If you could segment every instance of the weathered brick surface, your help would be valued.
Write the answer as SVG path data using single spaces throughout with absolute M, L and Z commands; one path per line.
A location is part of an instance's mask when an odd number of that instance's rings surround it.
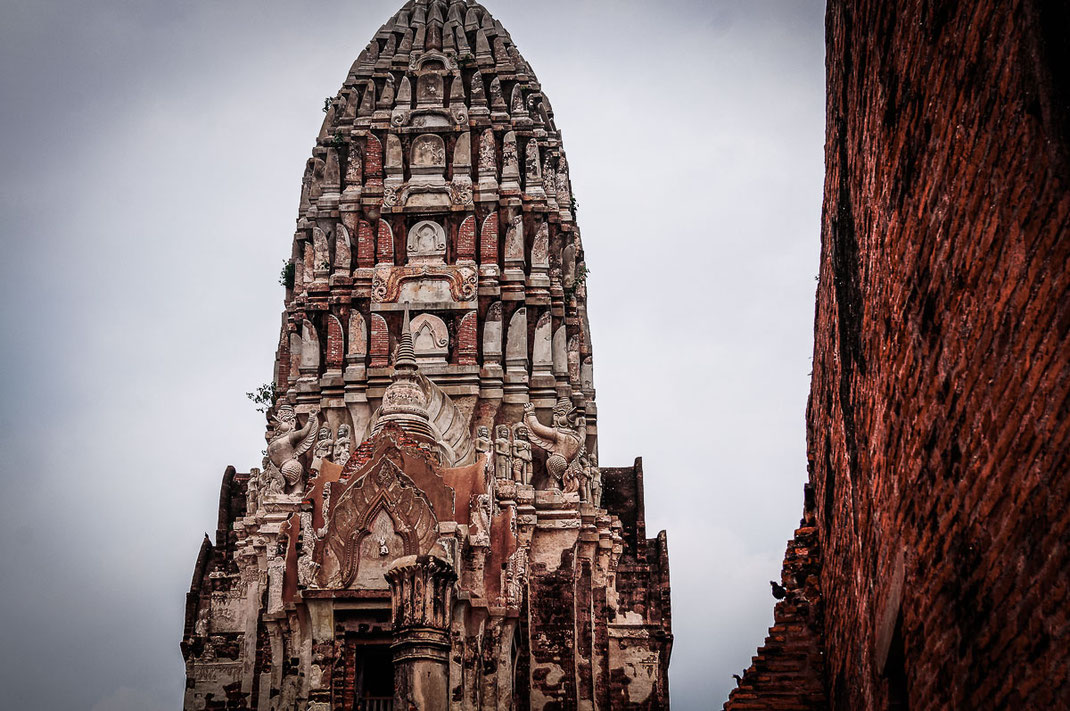
M 471 261 L 475 259 L 476 253 L 476 219 L 475 215 L 469 215 L 462 222 L 458 230 L 456 248 L 456 256 L 458 260 L 464 260 Z
M 327 338 L 326 361 L 328 367 L 335 368 L 341 368 L 343 364 L 345 351 L 343 330 L 341 323 L 337 317 L 332 314 L 327 314 Z
M 367 220 L 360 220 L 358 228 L 357 259 L 357 263 L 359 267 L 364 268 L 370 267 L 374 265 L 376 249 L 375 236 L 372 225 Z
M 378 229 L 378 236 L 376 244 L 377 262 L 383 264 L 394 264 L 394 234 L 390 224 L 386 219 L 380 219 Z
M 732 693 L 724 708 L 734 711 L 753 709 L 776 709 L 786 711 L 818 711 L 829 708 L 825 688 L 822 601 L 819 580 L 821 565 L 820 546 L 814 513 L 809 507 L 793 538 L 788 544 L 780 582 L 784 589 L 784 598 L 775 605 L 773 627 Z
M 499 240 L 498 213 L 495 211 L 486 217 L 483 223 L 480 233 L 480 264 L 498 264 Z
M 476 312 L 468 312 L 461 320 L 457 335 L 458 347 L 458 362 L 462 365 L 471 365 L 477 363 L 477 331 L 478 325 Z
M 385 367 L 389 365 L 390 347 L 390 338 L 388 328 L 385 319 L 378 314 L 371 314 L 370 345 L 371 367 Z
M 907 703 L 910 708 L 970 709 L 981 708 L 1046 709 L 1070 707 L 1067 634 L 1070 505 L 1067 343 L 1070 328 L 1068 146 L 1067 5 L 1032 1 L 894 4 L 867 0 L 834 0 L 827 12 L 828 99 L 825 196 L 812 389 L 808 415 L 808 448 L 822 556 L 820 583 L 825 612 L 826 687 L 832 709 L 877 709 Z

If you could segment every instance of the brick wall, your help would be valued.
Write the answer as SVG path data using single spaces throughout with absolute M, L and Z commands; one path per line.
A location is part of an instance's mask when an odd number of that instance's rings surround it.
M 480 235 L 480 264 L 498 264 L 498 258 L 499 241 L 498 230 L 498 213 L 494 212 L 487 216 L 483 223 Z
M 390 348 L 390 338 L 388 328 L 385 319 L 379 314 L 371 314 L 370 345 L 371 367 L 385 367 L 389 366 Z
M 457 260 L 472 261 L 475 259 L 476 251 L 476 232 L 475 215 L 469 215 L 462 222 L 458 230 L 456 252 L 456 256 Z
M 828 87 L 825 195 L 812 388 L 808 416 L 808 457 L 821 562 L 827 693 L 833 709 L 926 708 L 1070 708 L 1066 636 L 1070 562 L 1068 372 L 1070 225 L 1067 32 L 1070 28 L 1066 4 L 1023 1 L 958 3 L 831 0 L 826 14 Z
M 474 365 L 477 361 L 477 333 L 478 325 L 476 312 L 472 311 L 468 313 L 461 319 L 457 334 L 458 352 L 458 364 L 463 365 Z
M 375 235 L 371 223 L 365 220 L 360 220 L 358 227 L 357 258 L 357 266 L 361 268 L 365 268 L 373 266 L 375 259 Z

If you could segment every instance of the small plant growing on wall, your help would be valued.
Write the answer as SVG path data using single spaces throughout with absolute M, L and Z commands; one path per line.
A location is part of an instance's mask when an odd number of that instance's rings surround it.
M 286 261 L 283 265 L 279 279 L 279 283 L 288 289 L 293 289 L 295 282 L 295 266 L 293 262 Z
M 579 263 L 576 268 L 576 276 L 572 283 L 565 287 L 564 292 L 566 299 L 570 299 L 573 297 L 580 286 L 586 284 L 587 278 L 590 272 L 585 263 Z
M 257 405 L 257 411 L 263 413 L 267 412 L 275 403 L 277 396 L 277 388 L 275 382 L 260 385 L 255 391 L 246 393 L 247 397 Z

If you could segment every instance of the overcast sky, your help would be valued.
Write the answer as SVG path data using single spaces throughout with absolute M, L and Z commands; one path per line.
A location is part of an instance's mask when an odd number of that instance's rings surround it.
M 322 99 L 337 92 L 355 56 L 403 0 L 191 0 L 0 0 L 0 198 L 2 202 L 0 494 L 0 707 L 41 711 L 169 711 L 180 708 L 185 673 L 179 650 L 185 597 L 202 534 L 213 530 L 221 474 L 228 463 L 244 471 L 260 463 L 264 422 L 244 393 L 270 378 L 283 295 L 276 278 L 290 248 L 303 168 L 323 117 Z M 487 0 L 539 77 L 563 130 L 587 256 L 602 465 L 621 466 L 645 457 L 648 535 L 668 529 L 675 641 L 669 675 L 674 709 L 718 708 L 766 634 L 774 606 L 767 581 L 778 578 L 784 547 L 801 515 L 805 468 L 804 418 L 810 371 L 823 169 L 823 3 L 818 0 L 545 0 L 534 2 Z

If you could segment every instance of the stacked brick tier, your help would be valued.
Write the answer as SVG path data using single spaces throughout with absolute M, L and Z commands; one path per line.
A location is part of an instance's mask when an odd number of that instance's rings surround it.
M 784 597 L 775 605 L 773 625 L 766 640 L 732 692 L 725 708 L 734 711 L 754 710 L 801 711 L 819 711 L 828 707 L 825 685 L 822 607 L 819 577 L 821 566 L 820 546 L 813 509 L 807 511 L 793 538 L 788 544 L 780 581 Z

